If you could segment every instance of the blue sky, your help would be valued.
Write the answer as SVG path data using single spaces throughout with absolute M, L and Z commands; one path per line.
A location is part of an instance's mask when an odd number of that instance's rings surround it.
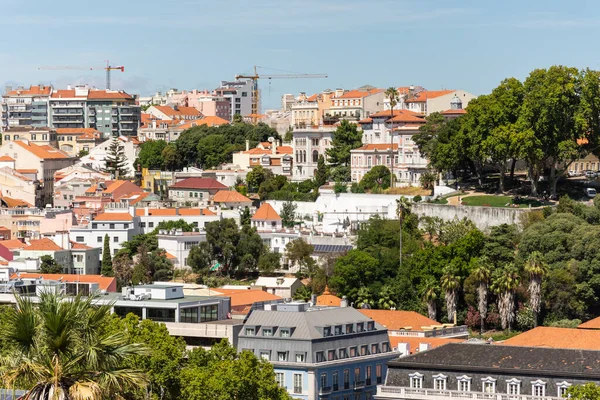
M 95 2 L 76 0 L 0 0 L 0 85 L 23 85 L 46 83 L 58 85 L 86 83 L 104 87 L 104 71 L 39 71 L 39 66 L 102 66 L 105 59 L 126 67 L 125 73 L 113 73 L 113 87 L 144 95 L 172 87 L 183 89 L 214 89 L 221 80 L 232 79 L 236 73 L 248 72 L 256 65 L 288 72 L 327 73 L 328 79 L 280 80 L 262 83 L 263 106 L 277 107 L 282 93 L 314 92 L 327 88 L 353 88 L 368 84 L 379 87 L 421 85 L 429 89 L 461 88 L 476 94 L 488 93 L 503 78 L 513 76 L 523 80 L 532 69 L 558 64 L 600 69 L 600 53 L 596 44 L 600 34 L 600 1 L 516 0 L 489 1 L 379 0 L 104 0 Z M 264 74 L 278 72 L 263 68 Z

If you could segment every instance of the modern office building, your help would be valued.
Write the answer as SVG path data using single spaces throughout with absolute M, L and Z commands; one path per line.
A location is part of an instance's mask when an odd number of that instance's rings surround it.
M 253 82 L 250 80 L 238 80 L 234 81 L 221 81 L 221 85 L 212 93 L 217 96 L 229 101 L 230 105 L 230 112 L 231 112 L 229 120 L 233 119 L 234 115 L 249 116 L 252 112 Z M 259 113 L 261 108 L 259 102 L 258 107 Z
M 391 351 L 386 329 L 355 309 L 346 307 L 324 308 L 310 308 L 308 303 L 284 303 L 273 305 L 267 305 L 264 310 L 255 310 L 250 314 L 238 341 L 238 351 L 251 351 L 258 357 L 267 360 L 273 364 L 277 381 L 293 398 L 309 400 L 317 399 L 364 400 L 373 398 L 377 385 L 382 383 L 387 370 L 386 363 L 397 355 Z

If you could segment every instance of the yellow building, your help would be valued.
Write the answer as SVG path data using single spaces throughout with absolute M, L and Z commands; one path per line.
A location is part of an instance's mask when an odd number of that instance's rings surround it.
M 98 144 L 102 142 L 102 133 L 92 128 L 58 128 L 56 131 L 57 144 L 58 148 L 72 157 L 77 157 L 82 151 L 88 153 Z

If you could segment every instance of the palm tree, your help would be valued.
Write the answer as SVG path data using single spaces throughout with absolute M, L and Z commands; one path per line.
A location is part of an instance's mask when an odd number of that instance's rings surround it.
M 542 254 L 538 251 L 533 251 L 529 256 L 525 264 L 525 272 L 529 273 L 530 280 L 528 289 L 530 297 L 530 302 L 531 308 L 534 314 L 534 327 L 537 327 L 539 313 L 541 309 L 541 285 L 543 277 L 548 273 L 548 267 Z
M 397 213 L 399 218 L 400 226 L 399 241 L 400 239 L 399 246 L 399 263 L 400 261 L 399 267 L 402 268 L 402 241 L 403 223 L 404 217 L 410 213 L 410 209 L 411 207 L 408 199 L 401 195 L 400 199 L 396 200 L 397 204 Z
M 394 116 L 394 109 L 398 102 L 398 91 L 393 87 L 389 87 L 385 92 L 385 96 L 387 96 L 390 102 L 391 120 Z M 390 173 L 391 171 L 390 180 L 390 187 L 393 187 L 394 174 L 393 169 L 394 156 L 393 145 L 393 123 L 392 121 L 390 132 Z
M 374 304 L 371 293 L 370 293 L 369 289 L 365 287 L 361 287 L 358 291 L 357 295 L 357 299 L 356 303 L 358 308 L 372 308 Z
M 449 265 L 444 268 L 443 274 L 441 278 L 441 287 L 444 291 L 447 313 L 448 320 L 449 322 L 453 321 L 456 312 L 458 297 L 458 293 L 460 286 L 460 281 L 455 267 Z
M 128 368 L 127 364 L 133 355 L 149 354 L 146 348 L 138 344 L 129 344 L 124 332 L 106 333 L 104 329 L 110 316 L 111 305 L 96 305 L 98 298 L 94 296 L 86 298 L 79 296 L 68 299 L 53 292 L 46 292 L 39 295 L 39 305 L 35 305 L 31 299 L 16 295 L 16 307 L 8 312 L 8 320 L 3 329 L 3 336 L 9 345 L 10 353 L 1 359 L 0 381 L 6 389 L 21 388 L 29 391 L 24 398 L 30 400 L 96 400 L 108 398 L 121 398 L 120 393 L 129 390 L 138 390 L 146 387 L 147 379 L 144 372 Z
M 427 305 L 428 309 L 428 317 L 433 320 L 437 320 L 437 300 L 438 296 L 439 288 L 435 279 L 431 278 L 426 281 L 422 287 L 421 294 Z
M 393 299 L 394 293 L 391 287 L 385 284 L 381 289 L 380 294 L 379 292 L 378 307 L 380 309 L 389 310 L 396 307 L 396 303 Z
M 493 292 L 498 295 L 498 307 L 500 314 L 502 328 L 510 331 L 512 323 L 515 318 L 515 292 L 520 283 L 520 274 L 518 269 L 511 263 L 506 265 L 502 270 L 497 270 L 493 279 L 491 288 Z
M 478 285 L 477 291 L 478 303 L 478 309 L 481 319 L 481 333 L 485 332 L 485 320 L 487 316 L 488 302 L 488 289 L 491 271 L 489 267 L 489 262 L 488 257 L 484 256 L 478 259 L 474 259 L 475 267 L 472 273 Z

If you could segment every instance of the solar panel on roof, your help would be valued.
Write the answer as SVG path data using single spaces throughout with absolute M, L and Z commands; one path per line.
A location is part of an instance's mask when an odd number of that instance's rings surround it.
M 316 244 L 318 245 L 314 245 L 314 252 L 317 253 L 340 253 L 351 250 L 353 247 L 350 245 L 341 245 L 321 244 Z

